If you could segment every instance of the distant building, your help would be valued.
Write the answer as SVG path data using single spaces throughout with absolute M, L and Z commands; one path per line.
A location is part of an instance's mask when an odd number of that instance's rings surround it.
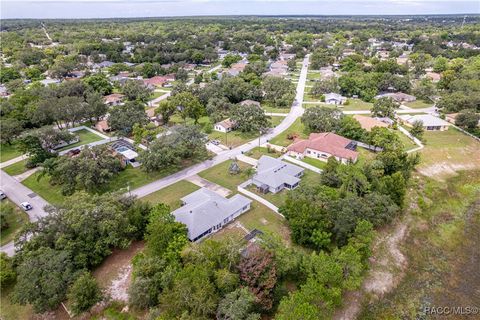
M 441 74 L 440 73 L 432 72 L 426 72 L 425 77 L 426 78 L 430 78 L 434 83 L 439 82 L 441 78 Z
M 61 81 L 58 79 L 44 79 L 39 81 L 42 85 L 47 86 L 55 84 L 55 85 L 60 83 Z
M 299 185 L 301 176 L 303 176 L 304 169 L 300 167 L 269 156 L 263 156 L 258 160 L 257 173 L 252 178 L 252 182 L 260 191 L 265 193 L 268 192 L 276 193 L 284 189 L 294 189 Z
M 399 119 L 408 126 L 412 126 L 415 122 L 419 121 L 423 123 L 422 124 L 425 130 L 432 131 L 443 131 L 448 130 L 448 127 L 452 124 L 442 119 L 429 114 L 426 115 L 403 115 L 399 116 Z
M 347 98 L 339 94 L 335 93 L 327 93 L 329 94 L 325 94 L 325 103 L 327 104 L 342 105 L 346 102 Z
M 252 100 L 244 100 L 239 103 L 239 104 L 243 106 L 250 105 L 254 105 L 260 108 L 261 106 L 260 102 Z
M 327 161 L 329 157 L 334 157 L 339 161 L 343 163 L 356 162 L 358 158 L 358 153 L 356 150 L 357 143 L 354 141 L 343 137 L 331 132 L 325 132 L 323 133 L 311 133 L 308 139 L 297 139 L 294 143 L 287 147 L 288 154 L 295 157 L 300 158 L 308 157 L 318 159 L 323 161 Z
M 176 221 L 180 222 L 186 225 L 188 230 L 188 237 L 190 241 L 196 241 L 201 239 L 208 235 L 216 232 L 242 214 L 250 209 L 252 201 L 243 195 L 237 194 L 227 199 L 212 191 L 206 188 L 202 188 L 182 198 L 182 206 L 176 210 L 172 212 Z
M 173 74 L 168 74 L 170 75 L 160 76 L 155 76 L 151 78 L 145 79 L 143 80 L 144 84 L 148 87 L 154 88 L 159 87 L 163 87 L 168 83 L 175 80 L 175 75 Z
M 104 101 L 104 103 L 108 105 L 109 106 L 116 106 L 122 104 L 125 96 L 122 94 L 116 93 L 114 93 L 103 97 Z
M 214 130 L 217 131 L 225 133 L 234 130 L 236 126 L 236 123 L 230 119 L 229 118 L 215 124 L 214 126 Z
M 362 128 L 366 130 L 366 131 L 370 131 L 375 127 L 389 127 L 389 124 L 371 117 L 364 116 L 360 115 L 354 115 L 353 118 L 359 122 Z
M 401 92 L 398 92 L 394 93 L 384 93 L 376 96 L 375 99 L 386 98 L 391 98 L 396 101 L 399 102 L 412 102 L 416 100 L 416 97 L 412 95 L 406 94 Z

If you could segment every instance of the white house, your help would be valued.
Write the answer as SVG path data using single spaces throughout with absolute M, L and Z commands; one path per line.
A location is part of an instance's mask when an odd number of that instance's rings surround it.
M 430 114 L 426 115 L 403 115 L 399 116 L 399 119 L 408 126 L 412 126 L 415 122 L 419 121 L 423 123 L 422 124 L 425 130 L 430 131 L 443 131 L 448 130 L 448 127 L 452 124 L 438 117 L 436 117 Z
M 345 103 L 347 99 L 347 98 L 339 94 L 335 93 L 327 93 L 329 94 L 325 94 L 325 103 L 328 104 L 341 105 Z
M 235 129 L 236 125 L 236 123 L 230 119 L 229 118 L 215 124 L 214 126 L 214 130 L 217 131 L 225 133 L 229 132 Z
M 206 188 L 202 188 L 182 198 L 182 206 L 176 210 L 172 212 L 176 221 L 185 224 L 188 229 L 188 237 L 190 241 L 197 241 L 208 235 L 216 232 L 221 229 L 224 225 L 234 220 L 234 219 L 250 209 L 252 201 L 243 195 L 237 194 L 227 199 L 212 191 Z
M 257 186 L 258 189 L 265 193 L 268 192 L 276 193 L 284 189 L 295 189 L 299 184 L 301 176 L 303 176 L 304 169 L 298 166 L 267 156 L 263 156 L 258 160 L 257 169 L 257 173 L 252 178 L 252 183 Z

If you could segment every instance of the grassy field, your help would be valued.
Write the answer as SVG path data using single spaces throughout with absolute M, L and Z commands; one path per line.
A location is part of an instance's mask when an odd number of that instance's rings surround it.
M 13 164 L 2 169 L 4 171 L 8 174 L 12 176 L 18 175 L 23 173 L 29 169 L 25 167 L 27 160 L 25 159 L 23 160 L 22 160 Z
M 365 102 L 359 99 L 348 99 L 349 103 L 348 105 L 343 105 L 341 109 L 347 111 L 369 110 L 373 107 L 373 103 Z
M 0 313 L 0 318 L 3 320 L 13 320 L 28 319 L 32 319 L 33 313 L 32 307 L 28 305 L 24 306 L 17 304 L 11 302 L 10 296 L 13 290 L 13 285 L 9 285 L 1 288 L 0 293 L 0 306 L 1 304 Z
M 262 106 L 262 107 L 266 112 L 271 113 L 288 113 L 290 112 L 290 108 L 278 108 L 266 106 Z
M 222 132 L 214 131 L 209 134 L 209 140 L 219 140 L 221 144 L 225 145 L 229 147 L 233 148 L 246 143 L 258 137 L 260 133 L 243 133 L 239 131 L 232 131 L 226 134 Z
M 288 146 L 294 141 L 287 139 L 287 135 L 290 134 L 294 134 L 292 133 L 298 134 L 300 138 L 305 138 L 308 136 L 305 132 L 305 130 L 304 126 L 301 122 L 300 118 L 299 118 L 286 130 L 282 133 L 278 135 L 269 142 L 276 145 L 284 146 Z
M 60 151 L 65 150 L 84 145 L 90 143 L 102 140 L 104 139 L 99 136 L 85 129 L 84 129 L 77 131 L 73 133 L 80 138 L 79 142 L 69 145 L 57 150 L 58 151 Z
M 17 149 L 15 144 L 10 145 L 6 144 L 1 144 L 0 147 L 0 162 L 4 162 L 10 160 L 19 156 L 23 154 Z
M 416 100 L 416 101 L 405 103 L 406 106 L 414 109 L 418 109 L 431 107 L 434 104 L 431 102 L 420 100 Z
M 39 180 L 37 180 L 39 176 L 39 171 L 30 176 L 26 179 L 22 181 L 22 185 L 23 184 L 39 195 L 51 204 L 55 205 L 56 204 L 60 204 L 65 201 L 66 197 L 62 195 L 61 187 L 57 185 L 50 185 L 48 177 L 44 177 Z
M 413 141 L 404 134 L 397 130 L 395 132 L 399 138 L 402 143 L 404 144 L 406 152 L 407 151 L 418 147 Z
M 5 218 L 9 226 L 7 229 L 1 231 L 0 236 L 0 245 L 3 245 L 13 240 L 16 234 L 22 226 L 29 221 L 28 215 L 22 210 L 14 204 L 8 199 L 5 199 L 0 201 L 0 212 L 5 214 Z
M 178 115 L 176 114 L 170 118 L 169 125 L 183 124 L 185 123 L 183 119 Z M 210 121 L 210 120 L 208 116 L 204 116 L 200 118 L 199 117 L 198 124 L 199 126 L 203 127 L 206 123 Z M 186 124 L 188 125 L 192 125 L 194 124 L 194 120 L 190 118 L 187 118 L 186 120 Z
M 309 71 L 307 74 L 307 79 L 310 80 L 317 80 L 321 78 L 321 73 L 319 72 L 315 72 Z
M 417 168 L 421 173 L 427 176 L 442 180 L 448 177 L 455 175 L 457 171 L 464 170 L 472 170 L 480 168 L 480 143 L 472 138 L 462 133 L 454 128 L 451 128 L 447 131 L 426 131 L 423 136 L 425 141 L 425 148 L 421 150 L 422 163 Z
M 276 127 L 277 126 L 283 121 L 285 117 L 279 116 L 272 116 L 270 120 L 272 127 Z
M 245 213 L 240 216 L 237 220 L 250 231 L 254 229 L 258 229 L 265 233 L 271 233 L 279 235 L 288 243 L 290 242 L 290 232 L 288 227 L 284 218 L 274 212 L 265 206 L 253 200 L 251 209 Z
M 320 169 L 324 169 L 326 165 L 326 162 L 323 161 L 318 159 L 307 157 L 305 157 L 301 160 L 304 162 Z
M 148 202 L 152 204 L 162 203 L 166 204 L 170 206 L 171 210 L 175 210 L 181 206 L 180 198 L 181 198 L 201 188 L 189 181 L 181 180 L 167 187 L 157 191 L 142 198 L 142 200 Z
M 410 203 L 409 235 L 402 248 L 408 262 L 408 268 L 394 290 L 378 301 L 364 303 L 363 313 L 357 319 L 430 319 L 422 314 L 425 306 L 478 306 L 478 284 L 480 280 L 478 269 L 478 261 L 480 261 L 480 214 L 480 171 L 465 171 L 454 177 L 440 182 L 420 176 L 415 177 L 415 184 L 410 187 L 409 197 Z M 452 319 L 462 319 L 453 315 Z
M 266 147 L 255 147 L 250 151 L 244 154 L 247 156 L 251 157 L 255 159 L 259 159 L 261 156 L 266 155 L 271 156 L 269 157 L 277 158 L 281 156 L 281 152 L 277 152 L 274 150 L 272 148 L 270 153 Z
M 242 183 L 248 179 L 244 174 L 240 173 L 236 175 L 231 175 L 228 171 L 231 161 L 225 161 L 217 165 L 201 172 L 198 175 L 203 178 L 233 191 L 236 192 L 238 185 Z M 241 161 L 237 161 L 242 171 L 243 170 L 251 166 Z
M 274 193 L 269 192 L 265 194 L 262 193 L 257 191 L 257 187 L 253 184 L 248 187 L 248 190 L 263 198 L 278 207 L 282 206 L 284 204 L 287 194 L 290 191 L 285 189 L 281 191 L 274 194 Z

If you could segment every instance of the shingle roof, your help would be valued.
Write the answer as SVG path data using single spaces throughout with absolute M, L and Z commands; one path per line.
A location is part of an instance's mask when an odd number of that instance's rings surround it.
M 330 132 L 325 132 L 323 133 L 311 133 L 307 140 L 301 139 L 296 140 L 294 143 L 286 148 L 290 151 L 294 151 L 300 153 L 304 153 L 307 148 L 312 149 L 318 151 L 325 152 L 338 157 L 346 159 L 350 159 L 355 160 L 358 156 L 358 152 L 345 148 L 353 141 L 343 137 Z
M 194 239 L 210 228 L 222 222 L 226 218 L 251 203 L 252 201 L 244 196 L 237 194 L 232 197 L 227 199 L 212 191 L 206 188 L 202 188 L 180 199 L 186 204 L 171 213 L 175 216 L 176 221 L 183 223 L 187 226 L 189 239 Z
M 252 178 L 259 182 L 275 188 L 280 186 L 286 183 L 290 185 L 294 185 L 301 180 L 295 176 L 304 171 L 304 169 L 298 166 L 282 161 L 278 159 L 267 156 L 262 156 L 258 161 L 257 170 L 257 174 Z
M 236 123 L 232 120 L 229 118 L 227 119 L 226 119 L 217 123 L 216 125 L 219 125 L 227 129 L 232 128 L 234 128 L 236 125 Z

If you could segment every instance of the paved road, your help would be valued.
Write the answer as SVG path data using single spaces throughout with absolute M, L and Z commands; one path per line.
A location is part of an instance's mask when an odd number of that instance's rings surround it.
M 27 201 L 32 205 L 33 209 L 27 212 L 29 219 L 33 222 L 38 220 L 38 218 L 43 217 L 47 215 L 43 208 L 49 203 L 34 193 L 14 178 L 10 176 L 2 170 L 0 170 L 0 186 L 1 190 L 5 193 L 10 200 L 19 206 L 23 202 Z M 1 247 L 0 246 L 0 251 L 5 252 L 10 256 L 14 254 L 14 248 L 13 241 Z
M 139 197 L 143 197 L 168 186 L 178 181 L 199 173 L 200 172 L 239 155 L 267 142 L 290 127 L 304 112 L 302 105 L 307 75 L 309 54 L 304 59 L 300 76 L 296 91 L 296 97 L 293 105 L 288 114 L 279 125 L 272 129 L 266 134 L 257 139 L 235 148 L 221 153 L 216 156 L 212 159 L 200 163 L 182 170 L 171 175 L 131 191 L 131 193 Z

